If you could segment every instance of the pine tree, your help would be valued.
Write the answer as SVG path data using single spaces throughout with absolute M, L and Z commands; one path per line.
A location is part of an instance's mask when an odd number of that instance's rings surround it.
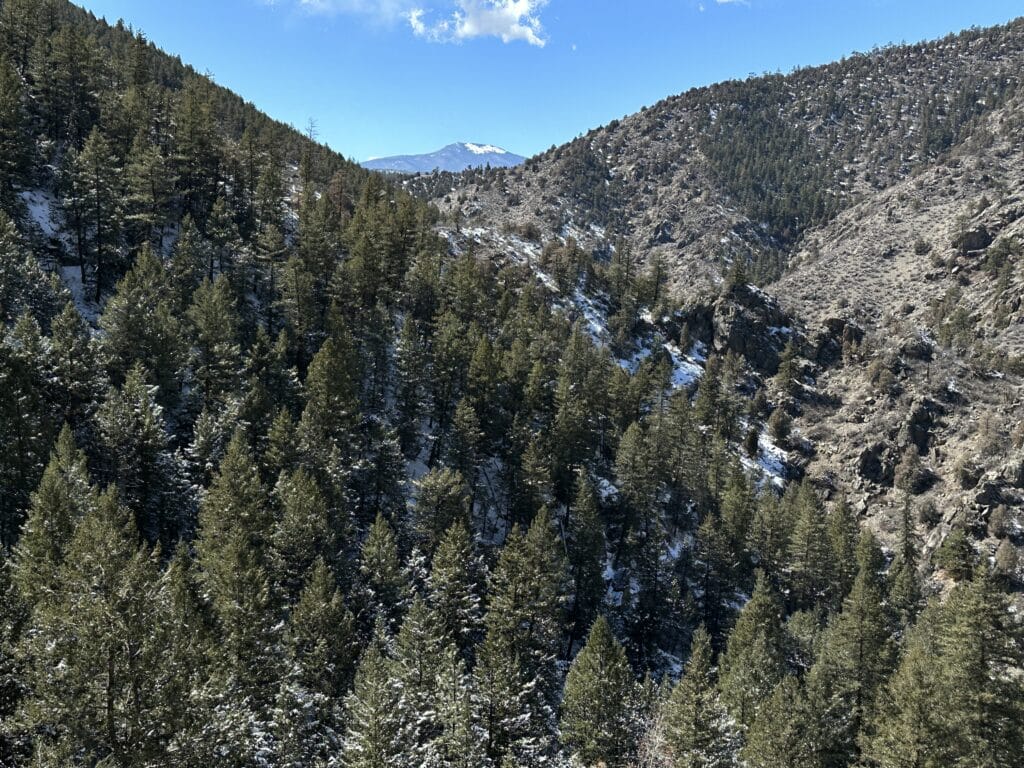
M 299 670 L 299 679 L 304 687 L 332 698 L 340 697 L 346 689 L 354 671 L 355 659 L 354 618 L 344 603 L 331 570 L 322 558 L 318 558 L 309 570 L 305 584 L 297 602 L 290 614 L 287 640 L 291 655 Z
M 31 145 L 28 132 L 28 117 L 25 107 L 25 93 L 20 76 L 5 55 L 0 55 L 0 176 L 3 180 L 0 190 L 0 200 L 6 205 L 13 203 L 14 189 L 19 182 L 24 180 L 31 164 Z
M 93 301 L 99 303 L 102 291 L 110 277 L 120 266 L 120 207 L 118 191 L 120 184 L 120 169 L 110 144 L 100 129 L 94 127 L 81 151 L 74 159 L 72 171 L 72 198 L 71 207 L 81 218 L 81 229 L 84 233 L 79 252 L 83 285 L 93 284 Z M 86 273 L 87 262 L 91 269 L 91 275 Z
M 437 713 L 435 702 L 437 680 L 440 674 L 445 644 L 442 626 L 437 617 L 420 596 L 415 595 L 396 638 L 392 673 L 400 693 L 398 708 L 402 716 L 402 753 L 413 764 L 428 764 L 434 742 L 440 734 L 441 728 L 436 719 Z
M 115 490 L 109 490 L 79 523 L 59 572 L 56 589 L 40 601 L 24 641 L 31 664 L 28 674 L 32 695 L 23 703 L 22 716 L 30 726 L 50 735 L 45 740 L 108 759 L 114 764 L 157 759 L 161 754 L 162 725 L 155 703 L 157 691 L 147 683 L 155 677 L 162 651 L 161 629 L 158 623 L 158 574 L 155 560 L 147 550 L 139 548 L 130 514 L 118 501 Z
M 241 432 L 236 432 L 229 445 L 214 482 L 202 500 L 199 511 L 199 528 L 196 546 L 202 581 L 211 602 L 221 633 L 221 651 L 224 657 L 224 672 L 236 676 L 243 692 L 255 690 L 274 674 L 273 661 L 277 621 L 269 574 L 269 541 L 273 527 L 267 496 Z
M 938 631 L 941 618 L 937 607 L 924 611 L 907 637 L 900 663 L 884 691 L 873 731 L 864 746 L 864 754 L 871 763 L 882 768 L 906 768 L 929 765 L 952 765 L 948 735 L 941 726 L 941 715 L 935 703 L 941 701 L 947 706 L 950 702 L 941 699 L 938 658 L 941 652 Z
M 665 737 L 667 750 L 676 768 L 730 768 L 736 765 L 740 740 L 735 726 L 721 701 L 717 689 L 710 637 L 701 625 L 693 635 L 689 658 L 682 679 L 677 683 L 664 707 Z
M 194 340 L 191 363 L 196 385 L 196 396 L 201 406 L 207 408 L 221 405 L 237 386 L 238 377 L 241 370 L 241 354 L 238 342 L 238 321 L 229 285 L 222 275 L 213 282 L 203 281 L 194 293 L 187 315 L 190 322 Z
M 782 612 L 775 591 L 764 576 L 759 573 L 752 597 L 744 607 L 728 640 L 727 648 L 721 659 L 720 680 L 723 701 L 739 724 L 749 728 L 756 718 L 761 706 L 784 676 L 784 641 L 780 622 Z
M 180 224 L 180 229 L 168 265 L 168 278 L 175 306 L 178 310 L 184 312 L 191 302 L 192 295 L 204 277 L 211 279 L 213 255 L 212 245 L 201 234 L 191 217 L 186 215 Z
M 792 599 L 795 608 L 811 608 L 823 598 L 828 587 L 830 574 L 829 543 L 825 518 L 819 502 L 809 484 L 803 484 L 797 496 L 796 507 L 797 515 L 789 543 L 788 563 L 789 579 L 792 585 Z
M 799 681 L 791 675 L 785 675 L 763 704 L 747 735 L 745 744 L 740 754 L 744 764 L 756 768 L 815 768 L 821 764 L 816 753 L 818 746 L 812 723 L 815 714 L 809 710 L 808 701 Z
M 168 222 L 175 181 L 168 162 L 161 154 L 159 148 L 150 142 L 140 133 L 134 139 L 127 161 L 125 171 L 127 194 L 125 200 L 125 222 L 130 228 L 129 241 L 137 247 L 150 242 L 159 250 L 163 249 L 166 227 Z
M 354 449 L 354 429 L 359 417 L 359 409 L 357 397 L 357 383 L 352 366 L 353 351 L 350 338 L 332 337 L 326 340 L 314 357 L 308 369 L 305 382 L 306 404 L 299 427 L 299 434 L 303 449 L 311 460 L 319 458 L 333 446 L 337 448 L 343 456 L 348 456 Z
M 425 395 L 423 389 L 425 366 L 425 353 L 423 349 L 418 323 L 407 315 L 402 325 L 396 350 L 395 363 L 397 380 L 395 397 L 396 421 L 400 443 L 404 454 L 408 457 L 414 456 L 418 450 L 419 438 L 419 422 L 425 412 Z
M 428 556 L 432 554 L 447 531 L 456 524 L 469 525 L 469 493 L 463 476 L 457 471 L 444 468 L 439 470 L 432 470 L 416 483 L 417 491 L 414 509 L 414 525 L 419 545 Z
M 290 474 L 281 476 L 273 492 L 281 511 L 270 538 L 271 548 L 270 558 L 277 582 L 289 598 L 297 597 L 311 569 L 320 558 L 329 563 L 336 555 L 338 547 L 331 529 L 327 504 L 313 477 L 301 468 Z
M 202 596 L 194 561 L 186 546 L 178 545 L 161 578 L 160 625 L 165 628 L 159 677 L 150 684 L 160 692 L 160 719 L 166 726 L 168 752 L 179 755 L 184 763 L 195 763 L 210 758 L 205 731 L 213 714 L 216 691 L 210 680 L 215 633 L 208 605 Z
M 572 586 L 572 602 L 570 610 L 570 629 L 569 652 L 573 650 L 576 639 L 581 638 L 596 618 L 605 597 L 604 563 L 606 547 L 603 524 L 598 514 L 595 492 L 587 476 L 582 472 L 578 475 L 576 495 L 568 523 L 568 561 Z
M 566 677 L 561 707 L 561 741 L 585 765 L 600 764 L 612 767 L 625 765 L 635 747 L 635 727 L 632 710 L 636 693 L 636 684 L 624 651 L 613 635 L 605 617 L 599 617 L 595 622 L 584 646 L 573 661 Z
M 408 574 L 403 567 L 400 559 L 395 533 L 385 518 L 379 513 L 363 543 L 360 555 L 359 572 L 364 595 L 366 616 L 364 620 L 371 625 L 376 619 L 390 632 L 396 630 L 407 606 L 411 591 Z
M 0 392 L 5 393 L 0 399 L 0 486 L 4 492 L 0 494 L 0 545 L 8 547 L 14 543 L 32 492 L 38 485 L 47 461 L 47 457 L 59 425 L 53 422 L 54 410 L 47 397 L 50 381 L 44 342 L 38 323 L 29 315 L 22 315 L 14 327 L 7 330 L 0 344 Z
M 449 642 L 441 652 L 434 692 L 435 719 L 441 730 L 431 745 L 429 757 L 445 768 L 487 768 L 491 765 L 485 750 L 485 734 L 479 723 L 480 714 L 473 677 L 467 673 L 464 658 L 455 645 Z
M 447 460 L 450 466 L 459 472 L 465 480 L 470 492 L 470 502 L 474 497 L 483 456 L 485 435 L 476 410 L 463 398 L 456 407 L 447 449 Z
M 828 540 L 831 551 L 830 555 L 832 575 L 828 589 L 830 599 L 829 604 L 833 607 L 841 606 L 843 600 L 853 586 L 858 570 L 856 551 L 858 546 L 859 526 L 853 511 L 845 498 L 841 498 L 828 515 L 826 522 Z
M 469 659 L 482 634 L 482 601 L 479 593 L 483 569 L 468 528 L 464 523 L 458 522 L 447 531 L 435 550 L 427 583 L 429 602 L 445 633 L 465 657 Z
M 176 465 L 169 451 L 169 440 L 161 406 L 155 401 L 156 389 L 147 383 L 145 370 L 137 363 L 128 373 L 121 389 L 112 388 L 97 415 L 106 468 L 110 477 L 121 487 L 124 502 L 135 515 L 139 531 L 148 541 L 172 541 L 183 528 L 186 505 L 181 498 Z
M 904 507 L 901 520 L 900 541 L 889 574 L 889 600 L 898 613 L 902 626 L 907 627 L 912 623 L 920 610 L 922 601 L 920 582 L 918 575 L 918 551 L 909 504 Z
M 561 620 L 565 597 L 566 565 L 560 544 L 553 532 L 549 512 L 542 508 L 526 534 L 515 526 L 502 550 L 491 581 L 491 595 L 485 622 L 486 633 L 475 670 L 483 708 L 489 755 L 499 761 L 510 749 L 520 757 L 543 754 L 554 731 L 557 688 L 555 662 L 561 638 Z
M 58 585 L 58 574 L 79 521 L 94 511 L 97 501 L 97 493 L 92 487 L 84 453 L 77 448 L 70 430 L 66 424 L 60 434 L 38 489 L 33 493 L 29 512 L 13 555 L 12 580 L 22 601 L 30 607 L 38 604 L 43 597 L 53 594 Z
M 878 692 L 895 665 L 892 639 L 896 623 L 885 603 L 884 591 L 876 570 L 877 561 L 870 551 L 877 547 L 868 532 L 865 538 L 860 546 L 864 554 L 853 588 L 843 604 L 842 612 L 833 616 L 823 636 L 819 653 L 807 681 L 809 699 L 816 706 L 823 729 L 823 764 L 829 768 L 854 764 L 859 755 L 858 740 L 874 720 Z
M 1016 673 L 1024 661 L 1019 624 L 1010 612 L 1006 596 L 999 592 L 988 573 L 981 568 L 973 580 L 954 589 L 943 609 L 946 616 L 940 635 L 939 646 L 942 673 L 938 700 L 945 703 L 938 710 L 941 726 L 949 741 L 955 765 L 1009 766 L 1019 759 L 1024 743 L 1024 683 Z
M 353 688 L 345 703 L 347 728 L 340 756 L 340 764 L 346 768 L 396 768 L 407 763 L 402 752 L 402 713 L 399 708 L 400 690 L 390 671 L 390 660 L 386 654 L 383 630 L 379 627 L 375 636 L 364 652 L 357 669 Z
M 142 363 L 160 389 L 160 402 L 165 405 L 175 405 L 180 392 L 180 377 L 185 359 L 182 329 L 171 300 L 168 277 L 161 263 L 147 245 L 140 252 L 133 267 L 118 284 L 115 293 L 107 302 L 100 320 L 100 327 L 104 332 L 102 348 L 108 373 L 115 384 L 122 383 L 135 362 Z
M 92 341 L 89 327 L 72 302 L 67 302 L 61 312 L 52 322 L 49 359 L 54 380 L 54 390 L 57 397 L 62 417 L 80 437 L 89 437 L 90 427 L 89 423 L 106 388 L 97 352 L 97 347 Z

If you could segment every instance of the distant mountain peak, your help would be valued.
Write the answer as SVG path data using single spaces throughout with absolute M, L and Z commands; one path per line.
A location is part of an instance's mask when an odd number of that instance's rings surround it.
M 525 158 L 495 145 L 469 142 L 456 142 L 448 145 L 434 152 L 415 155 L 403 155 L 370 159 L 362 163 L 363 167 L 373 170 L 397 173 L 428 173 L 435 170 L 458 172 L 471 168 L 487 166 L 496 167 L 512 167 L 524 162 Z

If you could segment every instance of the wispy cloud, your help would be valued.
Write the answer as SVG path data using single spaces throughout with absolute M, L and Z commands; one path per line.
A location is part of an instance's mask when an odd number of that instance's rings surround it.
M 409 11 L 415 4 L 415 0 L 295 0 L 296 4 L 305 11 L 312 13 L 333 15 L 338 14 L 360 15 L 380 21 L 389 22 L 398 21 L 405 18 Z M 282 4 L 283 0 L 273 0 L 274 4 Z
M 380 23 L 406 23 L 414 35 L 428 41 L 442 43 L 456 43 L 475 38 L 496 37 L 506 43 L 520 41 L 542 48 L 547 41 L 539 13 L 549 0 L 440 0 L 432 7 L 423 7 L 423 0 L 291 0 L 300 8 L 310 13 L 358 15 Z M 271 4 L 281 5 L 288 0 L 263 0 Z
M 411 28 L 416 35 L 435 42 L 456 42 L 479 37 L 498 37 L 504 42 L 522 41 L 534 46 L 543 47 L 546 41 L 539 13 L 546 4 L 548 0 L 455 0 L 455 7 L 450 13 L 439 18 L 430 17 L 424 9 L 416 8 L 409 12 L 408 19 Z

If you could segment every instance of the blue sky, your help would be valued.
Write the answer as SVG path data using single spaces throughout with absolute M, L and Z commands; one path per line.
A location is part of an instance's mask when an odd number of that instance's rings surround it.
M 76 0 L 112 22 L 122 18 L 162 47 L 278 118 L 302 128 L 314 118 L 321 139 L 353 159 L 430 151 L 457 140 L 496 144 L 527 156 L 688 88 L 730 78 L 826 62 L 885 43 L 935 38 L 964 28 L 1005 22 L 1024 12 L 1020 0 L 173 0 Z

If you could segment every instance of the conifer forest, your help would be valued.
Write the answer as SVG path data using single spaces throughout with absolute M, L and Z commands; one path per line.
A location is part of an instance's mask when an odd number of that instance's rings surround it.
M 824 67 L 730 83 L 679 95 L 514 167 L 407 176 L 369 171 L 213 82 L 124 23 L 111 24 L 63 0 L 0 0 L 0 766 L 44 768 L 1018 768 L 1024 764 L 1024 486 L 1023 329 L 1024 23 L 968 32 L 933 43 L 882 49 Z M 907 268 L 914 298 L 871 290 L 865 241 Z M 836 116 L 819 131 L 813 109 Z

